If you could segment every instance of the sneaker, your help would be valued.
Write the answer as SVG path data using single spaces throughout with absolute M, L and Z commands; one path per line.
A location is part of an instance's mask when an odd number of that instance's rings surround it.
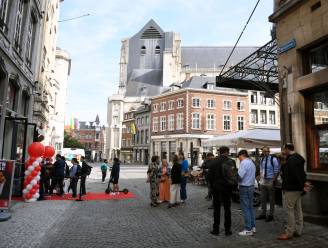
M 240 236 L 252 236 L 253 234 L 253 232 L 252 231 L 244 230 L 238 233 Z
M 103 181 L 102 184 L 105 184 L 107 182 Z
M 226 237 L 227 236 L 231 236 L 232 235 L 232 231 L 230 230 L 226 231 L 225 232 Z
M 254 233 L 256 233 L 256 228 L 254 226 L 252 229 L 253 234 Z

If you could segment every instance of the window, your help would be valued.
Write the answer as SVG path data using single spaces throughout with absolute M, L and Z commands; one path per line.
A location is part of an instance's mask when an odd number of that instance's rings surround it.
M 146 48 L 147 47 L 143 46 L 141 48 L 141 55 L 145 55 L 146 53 Z
M 196 108 L 200 108 L 200 99 L 198 98 L 192 98 L 192 107 Z
M 166 124 L 167 126 L 166 120 L 166 116 L 161 116 L 160 119 L 160 124 L 161 126 L 160 131 L 165 131 L 166 129 Z
M 22 95 L 22 109 L 21 107 L 22 115 L 25 115 L 23 116 L 28 117 L 29 109 L 30 96 L 29 96 L 27 92 L 24 91 Z
M 141 131 L 140 135 L 141 133 L 140 138 L 140 144 L 144 144 L 144 130 L 141 130 Z
M 257 104 L 257 92 L 251 92 L 251 103 L 253 104 Z
M 179 130 L 183 129 L 183 113 L 178 113 L 177 116 L 177 129 Z
M 263 124 L 267 124 L 267 115 L 266 110 L 260 110 L 260 123 Z
M 257 124 L 258 122 L 258 111 L 253 109 L 251 111 L 251 123 L 253 124 Z
M 158 117 L 153 117 L 153 132 L 157 132 L 158 130 L 158 123 L 159 125 L 158 121 Z
M 16 22 L 14 34 L 14 46 L 19 52 L 21 49 L 21 39 L 23 31 L 22 29 L 24 10 L 24 0 L 19 0 L 18 2 L 18 6 L 16 16 Z
M 213 99 L 208 99 L 207 102 L 207 108 L 213 109 L 214 107 L 215 109 L 215 100 Z
M 166 110 L 166 103 L 165 102 L 161 102 L 160 105 L 160 110 L 161 112 Z
M 149 125 L 149 117 L 148 114 L 145 118 L 145 125 Z
M 274 125 L 276 124 L 275 117 L 275 111 L 269 111 L 269 124 Z
M 139 127 L 141 123 L 141 119 L 139 118 L 137 118 L 137 124 Z
M 143 117 L 141 117 L 141 125 L 144 125 L 145 123 L 145 118 Z
M 170 130 L 170 131 L 174 130 L 174 117 L 175 119 L 174 114 L 170 114 L 169 117 L 168 130 Z
M 27 38 L 26 47 L 26 58 L 27 64 L 30 68 L 32 64 L 32 62 L 33 47 L 34 45 L 35 33 L 36 19 L 33 14 L 32 16 L 31 14 L 30 22 L 28 28 Z
M 168 110 L 173 110 L 174 108 L 174 100 L 173 102 L 172 100 L 168 102 Z
M 223 130 L 226 131 L 230 131 L 231 129 L 231 116 L 227 115 L 224 115 L 223 118 Z
M 18 90 L 16 86 L 12 80 L 10 80 L 8 90 L 7 96 L 7 100 L 8 108 L 14 111 L 17 109 L 17 98 Z
M 237 104 L 237 110 L 239 111 L 243 111 L 244 109 L 244 102 L 242 101 L 238 101 Z
M 155 48 L 155 54 L 158 55 L 159 55 L 161 51 L 160 52 L 160 47 L 158 44 Z
M 192 129 L 200 129 L 200 114 L 198 113 L 192 113 Z
M 267 98 L 267 102 L 269 106 L 274 106 L 275 104 L 275 98 L 274 97 L 272 98 Z
M 307 150 L 308 154 L 307 154 L 309 170 L 319 173 L 328 173 L 328 89 L 324 89 L 319 92 L 306 96 L 305 106 L 306 114 L 306 122 L 310 128 L 307 128 L 306 132 L 307 136 Z M 316 107 L 320 106 L 320 108 Z
M 223 109 L 226 110 L 231 110 L 231 102 L 232 101 L 224 100 L 223 105 Z
M 177 102 L 177 108 L 182 108 L 183 106 L 183 99 L 178 99 Z
M 207 114 L 207 122 L 206 120 L 207 124 L 207 130 L 215 130 L 215 115 L 213 114 Z
M 0 0 L 0 27 L 3 32 L 7 33 L 8 29 L 7 25 L 8 11 L 8 0 Z
M 125 139 L 122 139 L 122 147 L 126 147 L 127 146 L 126 141 Z
M 153 104 L 153 111 L 154 113 L 158 112 L 158 104 Z
M 149 142 L 149 131 L 147 128 L 145 131 L 145 143 L 148 144 Z
M 312 73 L 328 68 L 328 42 L 326 42 L 326 43 L 317 47 L 310 49 L 308 52 L 306 60 L 308 61 L 309 67 L 307 71 L 310 73 Z
M 238 131 L 243 130 L 244 130 L 244 117 L 242 116 L 238 116 L 237 119 L 237 125 Z
M 264 93 L 260 93 L 260 104 L 262 105 L 266 105 L 266 101 L 265 94 Z

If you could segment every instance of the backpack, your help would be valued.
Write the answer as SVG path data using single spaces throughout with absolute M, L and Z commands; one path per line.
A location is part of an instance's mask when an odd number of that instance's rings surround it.
M 271 155 L 270 153 L 271 159 L 270 158 L 271 162 L 271 166 L 274 167 L 273 161 L 275 157 L 276 159 L 279 165 L 280 163 L 280 162 L 277 156 L 275 155 Z M 260 163 L 260 167 L 261 166 L 263 159 L 262 157 L 259 162 Z M 255 163 L 253 160 L 254 164 L 255 164 Z

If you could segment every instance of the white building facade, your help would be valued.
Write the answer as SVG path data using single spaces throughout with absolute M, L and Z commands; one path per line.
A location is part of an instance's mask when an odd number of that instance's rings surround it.
M 53 97 L 53 104 L 50 108 L 51 111 L 49 115 L 48 134 L 50 139 L 48 143 L 56 149 L 56 153 L 60 153 L 63 147 L 64 135 L 65 118 L 65 114 L 67 98 L 67 90 L 68 78 L 70 74 L 71 66 L 71 59 L 69 53 L 57 47 L 56 52 L 55 70 L 54 77 L 51 84 L 50 93 Z

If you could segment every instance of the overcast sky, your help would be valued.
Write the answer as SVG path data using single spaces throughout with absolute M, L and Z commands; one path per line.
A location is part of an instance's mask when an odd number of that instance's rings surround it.
M 106 109 L 107 99 L 111 94 L 116 93 L 119 75 L 119 62 L 121 39 L 125 37 L 131 37 L 141 29 L 150 19 L 154 19 L 164 31 L 172 31 L 181 33 L 182 45 L 216 46 L 225 45 L 234 45 L 257 0 L 128 0 L 99 0 L 95 1 L 85 0 L 65 0 L 61 5 L 60 19 L 64 19 L 78 16 L 89 13 L 88 17 L 60 23 L 59 29 L 58 46 L 70 53 L 72 60 L 72 68 L 68 86 L 68 96 L 66 108 L 66 123 L 72 115 L 82 121 L 93 121 L 98 113 L 101 123 L 106 124 Z M 270 29 L 271 25 L 268 21 L 268 16 L 272 13 L 273 5 L 273 0 L 262 0 L 259 5 L 241 40 L 239 45 L 263 45 L 270 40 Z

